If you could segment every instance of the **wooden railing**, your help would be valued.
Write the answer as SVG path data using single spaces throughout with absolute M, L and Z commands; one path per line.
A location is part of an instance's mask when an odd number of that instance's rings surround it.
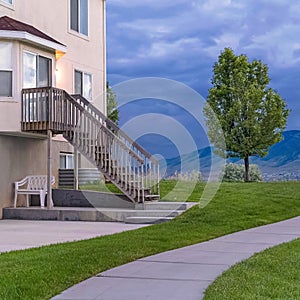
M 148 198 L 149 200 L 159 194 L 159 168 L 158 161 L 152 157 L 149 153 L 129 137 L 101 112 L 80 95 L 70 95 L 63 90 L 50 87 L 45 88 L 27 89 L 22 90 L 22 131 L 45 132 L 50 129 L 55 133 L 62 133 L 66 139 L 104 174 L 108 178 L 133 201 L 138 202 L 143 202 Z
M 67 131 L 73 131 L 80 118 L 84 108 L 83 108 L 63 90 L 50 87 L 48 88 L 44 88 L 22 89 L 22 108 L 21 125 L 23 131 L 34 131 L 41 132 L 46 131 L 49 129 L 56 133 L 63 133 Z
M 94 116 L 104 127 L 109 129 L 113 133 L 114 137 L 119 139 L 130 151 L 131 153 L 136 154 L 144 161 L 143 176 L 145 182 L 144 183 L 146 187 L 151 187 L 152 193 L 159 194 L 159 168 L 158 161 L 140 145 L 133 140 L 122 130 L 99 110 L 94 106 L 90 104 L 90 102 L 80 95 L 71 95 L 84 109 L 87 112 Z M 146 194 L 146 199 L 148 196 Z

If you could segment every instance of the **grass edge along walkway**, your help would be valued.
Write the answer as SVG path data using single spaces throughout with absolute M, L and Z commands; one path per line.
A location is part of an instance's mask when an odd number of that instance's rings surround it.
M 256 254 L 249 258 L 233 266 L 216 279 L 206 290 L 204 300 L 219 299 L 237 300 L 242 299 L 300 299 L 300 269 L 299 265 L 300 259 L 300 238 L 296 240 L 272 247 Z
M 143 257 L 173 249 L 178 248 L 212 239 L 223 235 L 242 230 L 279 221 L 300 215 L 300 183 L 255 183 L 251 184 L 223 184 L 213 200 L 203 210 L 196 206 L 172 221 L 166 223 L 108 236 L 101 237 L 83 241 L 61 244 L 26 250 L 0 254 L 0 299 L 49 299 L 71 286 L 100 272 Z

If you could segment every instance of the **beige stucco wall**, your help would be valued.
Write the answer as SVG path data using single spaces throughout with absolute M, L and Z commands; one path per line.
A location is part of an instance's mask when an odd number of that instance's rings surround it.
M 6 114 L 15 117 L 8 122 L 0 122 L 0 131 L 9 131 L 20 130 L 20 92 L 22 88 L 22 52 L 24 48 L 31 48 L 31 51 L 49 57 L 53 58 L 53 85 L 57 87 L 65 90 L 70 94 L 74 93 L 74 71 L 75 69 L 92 74 L 92 101 L 102 112 L 106 112 L 105 94 L 106 82 L 105 31 L 105 0 L 89 0 L 89 36 L 84 36 L 69 29 L 69 0 L 14 0 L 13 6 L 0 4 L 0 17 L 6 15 L 33 26 L 55 39 L 66 46 L 67 50 L 66 54 L 57 60 L 55 60 L 53 50 L 49 50 L 15 41 L 13 50 L 14 54 L 13 69 L 14 82 L 13 87 L 13 98 L 7 99 L 0 98 L 0 120 Z
M 2 207 L 9 207 L 13 205 L 14 184 L 12 184 L 28 175 L 47 175 L 47 139 L 43 138 L 34 138 L 0 135 L 0 211 L 0 218 L 2 218 Z M 58 182 L 59 155 L 60 151 L 71 152 L 72 148 L 68 143 L 64 142 L 53 141 L 52 147 L 53 149 L 52 159 L 53 169 L 53 174 L 56 178 L 56 187 Z

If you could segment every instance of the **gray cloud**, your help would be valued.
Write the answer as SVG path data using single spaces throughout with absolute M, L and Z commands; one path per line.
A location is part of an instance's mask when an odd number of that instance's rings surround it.
M 230 47 L 238 54 L 243 53 L 248 55 L 249 59 L 259 59 L 268 64 L 273 87 L 285 98 L 290 106 L 295 108 L 300 97 L 300 91 L 295 91 L 295 83 L 287 79 L 292 76 L 298 78 L 298 70 L 300 66 L 300 3 L 283 0 L 259 0 L 255 1 L 235 0 L 209 0 L 205 1 L 167 0 L 149 0 L 139 1 L 109 0 L 107 4 L 107 40 L 108 80 L 113 84 L 132 78 L 152 76 L 165 77 L 186 83 L 203 95 L 206 95 L 212 74 L 212 67 L 224 47 Z M 289 124 L 295 129 L 300 129 L 300 125 L 292 118 L 297 118 L 293 111 Z
M 186 1 L 184 0 L 142 0 L 144 1 L 136 0 L 127 1 L 125 0 L 110 0 L 109 3 L 110 5 L 118 7 L 135 7 L 133 8 L 140 7 L 153 7 L 153 6 L 161 8 L 167 8 L 180 5 L 181 4 L 186 4 Z

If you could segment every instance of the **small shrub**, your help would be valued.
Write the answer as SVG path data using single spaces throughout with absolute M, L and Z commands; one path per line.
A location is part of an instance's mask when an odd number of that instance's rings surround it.
M 227 182 L 242 182 L 244 181 L 244 177 L 245 169 L 243 164 L 239 164 L 229 163 L 227 164 L 226 164 L 222 171 L 221 176 L 223 176 L 222 181 Z M 262 175 L 260 171 L 258 166 L 254 164 L 250 164 L 249 169 L 250 181 L 255 182 L 263 181 L 262 180 Z

